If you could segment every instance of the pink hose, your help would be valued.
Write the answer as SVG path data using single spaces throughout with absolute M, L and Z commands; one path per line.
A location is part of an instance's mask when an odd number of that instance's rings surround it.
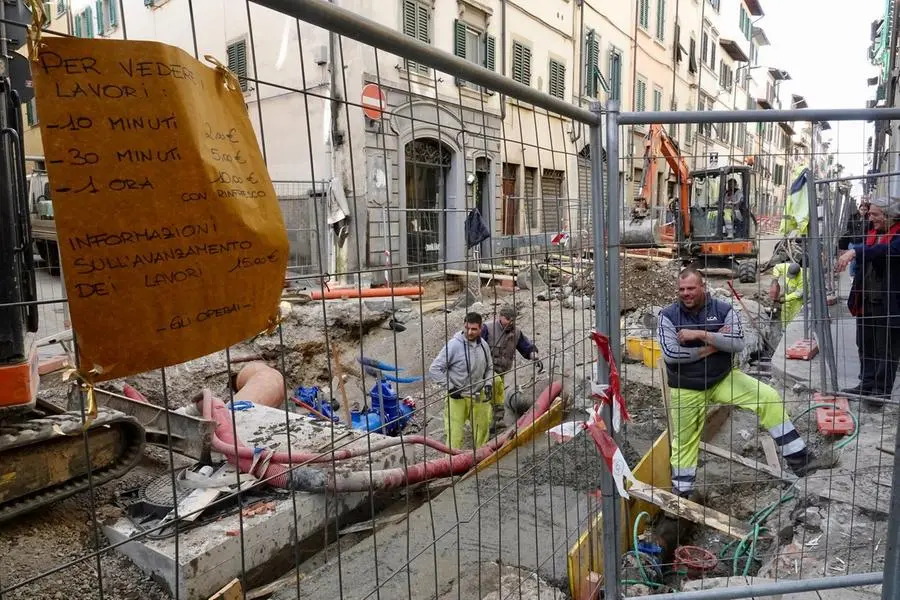
M 341 475 L 336 480 L 331 474 L 327 475 L 326 491 L 337 493 L 360 492 L 392 489 L 428 480 L 456 475 L 466 472 L 498 450 L 515 432 L 511 430 L 494 439 L 474 452 L 427 461 L 404 467 L 369 472 L 365 470 Z M 517 421 L 517 430 L 530 425 L 548 410 L 552 402 L 563 390 L 562 382 L 552 382 L 541 394 L 533 407 Z
M 369 453 L 404 444 L 420 444 L 446 454 L 463 454 L 463 450 L 453 449 L 438 441 L 424 436 L 405 436 L 401 438 L 392 438 L 374 441 L 366 448 L 344 449 L 327 453 L 314 453 L 295 451 L 289 453 L 284 451 L 272 453 L 271 462 L 285 464 L 322 463 L 359 457 Z M 205 389 L 202 398 L 203 405 L 202 410 L 204 418 L 216 422 L 216 429 L 212 441 L 212 447 L 216 451 L 231 457 L 236 456 L 241 459 L 254 459 L 254 450 L 240 442 L 235 453 L 234 437 L 230 412 L 221 400 L 214 397 L 210 391 Z
M 346 449 L 325 454 L 299 452 L 295 453 L 279 452 L 271 454 L 264 473 L 253 473 L 275 487 L 299 489 L 303 491 L 344 493 L 391 489 L 428 480 L 464 473 L 498 450 L 516 431 L 510 430 L 473 452 L 447 448 L 444 444 L 423 436 L 412 436 L 386 439 L 370 444 L 368 448 L 353 450 Z M 421 462 L 410 466 L 374 471 L 363 470 L 341 475 L 337 480 L 332 475 L 313 468 L 290 468 L 288 464 L 328 462 L 356 457 L 405 443 L 422 444 L 452 456 Z M 229 410 L 221 400 L 215 397 L 205 388 L 201 397 L 203 417 L 217 423 L 212 438 L 212 449 L 223 454 L 244 473 L 252 473 L 254 450 L 236 439 Z M 548 410 L 552 402 L 562 391 L 562 382 L 552 382 L 541 394 L 531 409 L 517 421 L 517 430 L 529 426 Z

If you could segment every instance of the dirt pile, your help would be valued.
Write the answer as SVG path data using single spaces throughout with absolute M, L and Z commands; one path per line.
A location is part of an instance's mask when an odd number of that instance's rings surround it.
M 622 261 L 621 272 L 621 287 L 620 294 L 622 312 L 631 311 L 641 306 L 650 305 L 666 306 L 674 300 L 677 289 L 678 268 L 676 263 L 669 263 L 640 259 L 628 258 Z

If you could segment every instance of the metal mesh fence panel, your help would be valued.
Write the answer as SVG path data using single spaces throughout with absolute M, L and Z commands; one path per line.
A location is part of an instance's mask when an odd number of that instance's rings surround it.
M 278 328 L 208 356 L 97 386 L 98 424 L 85 429 L 86 393 L 70 379 L 79 332 L 70 335 L 62 273 L 38 247 L 37 300 L 0 304 L 2 310 L 39 307 L 41 378 L 36 407 L 0 421 L 0 450 L 9 453 L 0 474 L 0 598 L 276 598 L 576 598 L 659 595 L 711 588 L 705 598 L 751 597 L 754 586 L 773 584 L 772 593 L 879 584 L 897 513 L 890 493 L 898 406 L 886 389 L 852 389 L 857 371 L 879 367 L 883 386 L 896 336 L 890 311 L 871 326 L 844 308 L 852 285 L 846 273 L 855 194 L 818 144 L 820 121 L 896 117 L 892 112 L 723 116 L 721 125 L 688 113 L 623 113 L 566 87 L 565 64 L 517 42 L 499 44 L 488 25 L 493 11 L 477 2 L 453 7 L 410 0 L 379 5 L 386 28 L 327 3 L 309 0 L 217 3 L 151 0 L 53 8 L 49 34 L 83 34 L 89 23 L 110 38 L 164 41 L 197 58 L 213 54 L 236 74 L 284 216 L 290 247 Z M 802 206 L 812 218 L 798 236 L 779 229 L 786 208 Z M 782 135 L 808 127 L 809 153 L 789 155 Z M 454 38 L 453 55 L 426 45 L 439 36 Z M 792 358 L 808 339 L 816 341 L 818 356 Z M 79 448 L 54 444 L 64 437 L 80 440 Z M 48 476 L 27 468 L 38 456 Z

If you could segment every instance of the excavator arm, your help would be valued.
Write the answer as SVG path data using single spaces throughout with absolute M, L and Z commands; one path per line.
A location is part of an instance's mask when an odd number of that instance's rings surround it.
M 662 225 L 658 233 L 651 221 L 650 208 L 653 204 L 654 186 L 658 169 L 658 160 L 661 155 L 676 174 L 679 182 L 679 211 L 684 236 L 688 238 L 690 231 L 690 220 L 689 211 L 691 180 L 691 174 L 676 144 L 659 124 L 650 125 L 644 143 L 644 166 L 641 186 L 632 206 L 630 221 L 623 226 L 623 240 L 628 240 L 633 245 L 652 245 L 652 241 L 658 237 L 663 241 L 670 243 L 675 241 L 674 226 Z

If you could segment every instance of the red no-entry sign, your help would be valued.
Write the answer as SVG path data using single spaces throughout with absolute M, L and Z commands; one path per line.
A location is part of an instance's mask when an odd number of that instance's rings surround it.
M 383 108 L 385 105 L 385 96 L 380 87 L 373 83 L 366 84 L 362 91 L 362 99 L 361 103 L 363 107 L 363 111 L 366 116 L 373 120 L 381 119 L 383 115 Z

